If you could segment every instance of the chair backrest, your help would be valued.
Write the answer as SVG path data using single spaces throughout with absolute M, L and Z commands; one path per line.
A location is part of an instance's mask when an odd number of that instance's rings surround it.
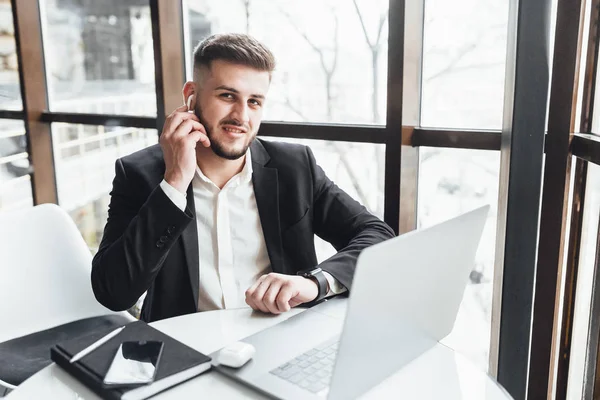
M 23 210 L 0 213 L 0 327 L 0 342 L 83 318 L 114 313 L 98 303 L 93 294 L 90 279 L 92 255 L 73 221 L 64 210 L 54 204 L 45 204 Z

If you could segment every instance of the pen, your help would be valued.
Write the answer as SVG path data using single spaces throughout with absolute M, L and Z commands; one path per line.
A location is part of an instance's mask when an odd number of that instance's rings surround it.
M 111 332 L 95 342 L 81 351 L 74 355 L 70 361 L 70 363 L 73 363 L 90 353 L 115 336 L 123 330 L 126 326 L 123 326 Z

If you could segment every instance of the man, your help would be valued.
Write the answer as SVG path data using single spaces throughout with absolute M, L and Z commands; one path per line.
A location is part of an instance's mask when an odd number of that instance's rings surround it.
M 194 81 L 183 86 L 184 104 L 166 118 L 159 144 L 118 159 L 104 235 L 92 266 L 92 287 L 99 302 L 112 310 L 123 310 L 132 306 L 144 292 L 148 292 L 142 308 L 142 320 L 150 321 L 200 311 L 248 306 L 266 313 L 282 313 L 300 304 L 315 302 L 350 289 L 357 257 L 363 248 L 393 237 L 393 231 L 330 181 L 316 162 L 310 149 L 304 146 L 256 140 L 275 62 L 273 56 L 265 46 L 247 35 L 229 34 L 211 36 L 199 44 L 194 53 Z M 319 265 L 318 271 L 314 243 L 314 233 L 331 243 L 339 252 Z

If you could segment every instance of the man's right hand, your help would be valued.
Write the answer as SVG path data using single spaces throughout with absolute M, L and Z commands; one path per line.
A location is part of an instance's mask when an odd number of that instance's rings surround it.
M 164 177 L 165 181 L 182 193 L 185 194 L 188 187 L 194 175 L 197 163 L 196 158 L 196 146 L 199 141 L 205 147 L 210 147 L 210 142 L 206 134 L 206 130 L 194 113 L 186 112 L 188 106 L 184 105 L 179 107 L 167 117 L 159 141 L 163 152 L 166 169 Z

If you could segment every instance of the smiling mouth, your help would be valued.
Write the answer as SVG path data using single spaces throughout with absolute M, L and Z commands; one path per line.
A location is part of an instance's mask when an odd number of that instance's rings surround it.
M 224 130 L 231 133 L 237 134 L 241 134 L 245 133 L 245 130 L 240 129 L 232 127 L 223 127 Z

